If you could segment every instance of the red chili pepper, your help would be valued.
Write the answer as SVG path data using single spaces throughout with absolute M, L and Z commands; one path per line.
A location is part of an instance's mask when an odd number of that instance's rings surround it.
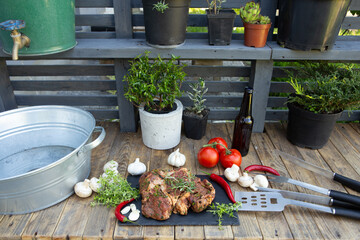
M 132 199 L 125 201 L 121 203 L 116 207 L 115 211 L 115 215 L 118 220 L 122 222 L 133 222 L 131 221 L 125 216 L 120 213 L 121 209 L 127 204 L 135 200 L 133 197 Z
M 232 203 L 236 203 L 236 202 L 232 193 L 231 189 L 229 185 L 222 177 L 217 175 L 213 173 L 211 174 L 204 171 L 201 171 L 204 173 L 208 175 L 210 175 L 210 179 L 218 183 L 225 191 L 227 195 Z
M 275 175 L 280 176 L 280 174 L 274 169 L 270 167 L 261 165 L 251 165 L 247 167 L 243 170 L 246 172 L 257 171 L 263 171 L 268 172 Z

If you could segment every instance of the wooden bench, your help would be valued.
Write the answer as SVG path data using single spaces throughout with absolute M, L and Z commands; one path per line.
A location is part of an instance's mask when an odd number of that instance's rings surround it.
M 144 40 L 143 23 L 142 13 L 132 13 L 132 10 L 142 7 L 141 0 L 76 0 L 77 13 L 76 18 L 76 26 L 80 29 L 76 33 L 78 44 L 74 49 L 54 55 L 30 57 L 19 57 L 23 60 L 17 63 L 10 60 L 9 56 L 2 52 L 0 54 L 0 111 L 3 111 L 24 106 L 54 104 L 78 106 L 90 110 L 97 120 L 119 119 L 121 131 L 136 131 L 137 123 L 133 106 L 123 97 L 124 87 L 123 76 L 127 73 L 128 61 L 147 50 L 155 57 L 159 54 L 164 58 L 169 58 L 172 54 L 178 56 L 189 65 L 185 69 L 190 81 L 197 77 L 204 77 L 209 90 L 207 97 L 207 104 L 211 109 L 209 120 L 234 120 L 241 102 L 243 89 L 247 85 L 253 86 L 254 90 L 253 114 L 255 119 L 254 132 L 263 132 L 265 121 L 287 120 L 287 110 L 277 109 L 284 106 L 286 98 L 272 96 L 272 94 L 292 91 L 287 83 L 277 82 L 276 78 L 286 76 L 281 67 L 274 67 L 274 62 L 281 61 L 312 60 L 322 60 L 354 62 L 360 60 L 360 41 L 358 36 L 340 37 L 331 51 L 324 52 L 314 51 L 309 52 L 295 51 L 280 47 L 276 42 L 276 35 L 270 34 L 267 46 L 263 48 L 250 48 L 243 45 L 243 34 L 235 33 L 230 46 L 210 46 L 207 42 L 207 33 L 188 33 L 186 42 L 183 46 L 173 49 L 156 49 L 148 46 Z M 261 0 L 263 15 L 269 15 L 276 27 L 276 12 L 277 0 Z M 190 14 L 187 26 L 206 27 L 206 16 L 202 14 Z M 342 25 L 354 29 L 359 29 L 360 17 L 347 17 Z M 247 0 L 229 0 L 222 7 L 227 8 L 239 8 L 245 4 Z M 98 8 L 112 8 L 115 13 L 100 13 L 90 14 L 83 11 Z M 356 111 L 351 115 L 344 113 L 341 120 L 350 121 L 360 119 L 360 112 Z M 191 8 L 207 8 L 205 0 L 192 0 Z M 351 9 L 360 9 L 360 0 L 353 0 Z M 185 96 L 179 98 L 186 106 L 190 104 L 189 99 Z M 234 26 L 242 28 L 242 23 L 238 15 Z M 224 65 L 213 65 L 212 60 L 220 61 Z M 202 60 L 202 65 L 195 65 L 191 63 Z M 183 91 L 189 90 L 188 85 L 183 84 Z M 87 27 L 91 27 L 92 31 L 82 31 Z M 245 64 L 235 66 L 240 61 Z M 108 77 L 114 76 L 115 81 Z

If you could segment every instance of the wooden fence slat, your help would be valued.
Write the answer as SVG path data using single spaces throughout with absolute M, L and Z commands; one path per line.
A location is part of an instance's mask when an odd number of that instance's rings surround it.
M 124 96 L 126 83 L 122 80 L 126 74 L 129 67 L 129 63 L 125 60 L 115 59 L 115 75 L 116 79 L 117 97 L 117 103 L 119 107 L 120 129 L 123 132 L 136 132 L 137 130 L 137 121 L 134 107 L 133 106 Z
M 10 76 L 101 76 L 114 75 L 114 65 L 82 65 L 72 64 L 70 65 L 9 65 L 8 68 Z
M 132 27 L 131 4 L 131 0 L 123 0 L 119 1 L 117 0 L 113 0 L 114 2 L 114 13 L 116 32 L 116 37 L 119 38 L 132 38 Z
M 76 0 L 75 3 L 75 7 L 82 8 L 86 8 L 93 7 L 91 8 L 102 7 L 112 7 L 113 5 L 113 0 Z
M 19 106 L 20 105 L 30 106 L 37 105 L 58 105 L 81 106 L 117 106 L 116 95 L 100 95 L 102 96 L 84 95 L 73 96 L 67 95 L 24 95 L 20 94 L 15 96 Z
M 0 112 L 12 109 L 17 108 L 17 104 L 15 98 L 13 90 L 13 88 L 10 81 L 8 72 L 5 59 L 0 59 Z
M 76 15 L 75 18 L 75 25 L 78 26 L 96 26 L 100 27 L 115 26 L 115 24 L 114 15 L 110 14 L 82 14 L 80 15 Z
M 25 80 L 12 80 L 11 83 L 14 89 L 18 91 L 99 91 L 114 90 L 116 89 L 116 85 L 114 80 L 31 80 L 33 81 Z

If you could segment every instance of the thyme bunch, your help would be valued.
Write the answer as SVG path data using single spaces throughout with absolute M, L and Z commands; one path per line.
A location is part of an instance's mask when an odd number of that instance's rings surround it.
M 218 217 L 218 225 L 219 229 L 223 229 L 222 224 L 223 219 L 223 215 L 227 215 L 230 217 L 235 217 L 234 214 L 238 209 L 240 206 L 241 208 L 241 202 L 232 203 L 226 204 L 225 203 L 219 204 L 217 201 L 215 205 L 213 202 L 210 206 L 210 209 L 212 210 L 207 210 L 207 212 L 211 212 L 212 213 Z

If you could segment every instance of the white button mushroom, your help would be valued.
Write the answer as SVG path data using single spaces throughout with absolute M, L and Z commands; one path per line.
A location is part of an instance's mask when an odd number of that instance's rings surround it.
M 267 188 L 269 185 L 269 183 L 266 177 L 262 175 L 256 175 L 254 178 L 254 183 L 249 187 L 253 190 L 256 191 L 259 189 L 256 187 L 262 187 Z
M 139 175 L 143 174 L 146 170 L 146 165 L 144 163 L 140 162 L 139 158 L 136 158 L 136 159 L 133 163 L 129 164 L 128 168 L 128 172 L 132 175 Z
M 252 185 L 254 181 L 252 177 L 247 174 L 249 173 L 245 172 L 244 171 L 243 176 L 239 177 L 238 180 L 239 185 L 243 187 L 250 187 L 250 185 Z
M 231 168 L 227 168 L 225 169 L 224 174 L 227 179 L 232 182 L 236 182 L 237 180 L 240 176 L 239 171 L 239 167 L 235 164 L 233 164 Z
M 94 192 L 98 192 L 101 186 L 100 182 L 99 184 L 99 179 L 95 177 L 92 177 L 90 180 L 90 187 Z
M 117 172 L 118 164 L 116 161 L 112 160 L 108 162 L 104 165 L 103 169 L 105 173 L 108 169 L 115 171 L 116 170 Z
M 82 198 L 86 198 L 92 195 L 92 189 L 90 187 L 90 181 L 89 179 L 85 179 L 83 182 L 79 182 L 74 186 L 74 190 L 77 196 L 81 197 Z

